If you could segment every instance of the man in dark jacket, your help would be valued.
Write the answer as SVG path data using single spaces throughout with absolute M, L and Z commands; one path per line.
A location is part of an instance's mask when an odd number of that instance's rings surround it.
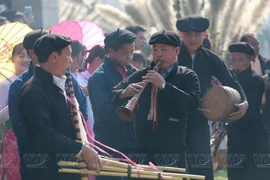
M 66 174 L 58 172 L 58 168 L 57 161 L 63 160 L 64 156 L 75 159 L 75 155 L 84 159 L 90 169 L 99 169 L 101 165 L 98 155 L 91 147 L 76 140 L 76 132 L 71 117 L 69 108 L 69 104 L 64 95 L 68 92 L 65 88 L 66 77 L 65 75 L 67 68 L 69 68 L 72 62 L 71 53 L 71 39 L 63 36 L 52 34 L 46 34 L 38 39 L 34 46 L 34 51 L 38 58 L 39 64 L 36 68 L 35 74 L 23 87 L 20 94 L 19 109 L 25 131 L 25 139 L 23 142 L 28 154 L 24 154 L 24 159 L 28 160 L 27 164 L 29 171 L 29 179 L 36 179 L 45 180 L 52 179 L 67 180 L 80 179 L 80 175 L 76 175 Z
M 23 41 L 23 45 L 31 59 L 28 69 L 24 72 L 10 85 L 9 92 L 8 102 L 9 106 L 9 115 L 13 130 L 17 138 L 20 158 L 20 173 L 23 180 L 27 180 L 28 175 L 27 170 L 27 165 L 23 156 L 24 153 L 27 153 L 27 150 L 23 143 L 25 134 L 23 125 L 18 109 L 18 103 L 19 95 L 20 91 L 23 86 L 34 74 L 36 68 L 36 64 L 39 64 L 38 59 L 34 51 L 34 44 L 38 38 L 44 35 L 49 33 L 48 31 L 41 29 L 32 31 L 25 36 Z M 87 109 L 86 98 L 83 93 L 80 87 L 74 78 L 72 78 L 72 81 L 75 95 L 78 101 L 80 107 L 80 111 L 81 111 L 85 119 L 87 119 Z
M 205 35 L 205 32 L 208 28 L 210 24 L 208 19 L 195 15 L 183 18 L 177 21 L 177 29 L 181 32 L 183 41 L 178 59 L 179 65 L 185 66 L 194 70 L 199 77 L 201 90 L 200 97 L 201 99 L 205 93 L 211 86 L 211 80 L 213 75 L 225 86 L 229 86 L 237 90 L 240 94 L 242 98 L 242 103 L 235 105 L 239 110 L 235 113 L 231 115 L 231 120 L 235 120 L 241 118 L 245 113 L 248 106 L 244 92 L 238 82 L 234 80 L 228 69 L 222 60 L 215 54 L 209 50 L 201 46 Z M 188 169 L 189 173 L 201 175 L 205 175 L 207 180 L 213 180 L 213 175 L 212 160 L 210 150 L 210 138 L 208 122 L 202 112 L 198 111 L 189 115 L 187 126 L 187 149 Z
M 269 82 L 270 68 L 270 60 L 260 55 L 260 44 L 258 40 L 255 36 L 254 34 L 245 34 L 241 37 L 240 41 L 242 42 L 246 42 L 248 43 L 254 48 L 255 52 L 254 56 L 252 56 L 251 66 L 258 75 L 263 76 L 263 78 L 267 78 Z M 264 95 L 263 94 L 262 103 L 263 117 L 265 125 L 267 126 L 269 134 L 269 141 L 270 139 L 270 93 L 269 89 L 266 89 L 266 91 Z M 270 140 L 268 143 L 270 148 Z
M 270 172 L 267 162 L 265 165 L 263 159 L 268 158 L 269 152 L 267 142 L 267 131 L 264 125 L 262 117 L 260 113 L 261 101 L 264 90 L 264 83 L 262 79 L 251 67 L 251 58 L 254 54 L 254 49 L 247 42 L 237 42 L 239 43 L 234 43 L 229 46 L 229 50 L 231 53 L 231 63 L 237 79 L 246 94 L 249 105 L 247 112 L 243 117 L 236 121 L 230 123 L 227 128 L 228 136 L 228 154 L 227 158 L 228 176 L 228 180 L 236 180 L 240 179 L 251 180 L 257 179 L 264 180 L 269 179 Z
M 119 29 L 107 35 L 104 41 L 105 45 L 105 49 L 108 55 L 105 57 L 104 62 L 94 73 L 90 78 L 88 82 L 88 88 L 90 100 L 91 100 L 94 117 L 94 131 L 96 140 L 106 145 L 116 149 L 125 153 L 129 153 L 133 147 L 135 138 L 134 122 L 125 122 L 118 118 L 116 114 L 116 108 L 110 104 L 109 99 L 109 95 L 112 88 L 128 76 L 132 74 L 132 72 L 128 67 L 129 62 L 132 60 L 132 54 L 134 50 L 134 42 L 137 36 L 131 32 L 127 30 Z M 121 179 L 118 177 L 106 177 L 98 176 L 97 179 Z M 113 152 L 106 149 L 103 149 L 110 153 L 114 156 Z
M 177 57 L 180 51 L 180 38 L 177 33 L 163 30 L 152 35 L 149 42 L 152 47 L 153 62 L 150 66 L 138 71 L 112 89 L 111 102 L 117 107 L 123 105 L 132 96 L 140 91 L 144 83 L 148 83 L 142 93 L 138 101 L 138 105 L 135 112 L 136 122 L 136 148 L 139 153 L 146 156 L 143 163 L 148 164 L 149 161 L 156 165 L 160 165 L 180 167 L 186 167 L 185 150 L 185 134 L 187 115 L 198 108 L 198 100 L 200 91 L 198 77 L 193 71 L 185 67 L 178 66 Z M 158 72 L 154 70 L 156 65 L 159 68 Z M 152 92 L 157 92 L 156 96 Z

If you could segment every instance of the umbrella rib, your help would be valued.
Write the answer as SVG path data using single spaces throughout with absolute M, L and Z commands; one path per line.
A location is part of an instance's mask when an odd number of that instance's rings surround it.
M 4 26 L 0 34 L 1 35 L 4 30 L 5 29 L 7 25 L 4 25 Z M 1 38 L 1 42 L 0 43 L 2 43 L 2 42 L 4 39 L 5 38 Z
M 93 27 L 89 28 L 87 32 L 84 34 L 86 34 L 91 31 L 92 28 L 94 28 L 94 26 L 91 26 Z
M 58 31 L 59 28 L 60 30 L 60 27 L 64 26 L 65 27 L 63 23 L 60 23 L 58 29 L 54 31 L 56 32 L 54 33 L 58 33 L 63 35 L 66 34 L 67 34 L 74 28 L 76 24 L 72 24 L 74 25 L 70 28 L 67 29 L 69 30 L 65 32 L 67 33 L 63 33 L 65 29 L 63 27 L 61 31 Z M 74 37 L 72 36 L 77 32 L 74 32 L 71 36 L 70 34 L 70 38 Z
M 65 21 L 62 23 L 60 23 L 58 29 L 57 28 L 56 33 L 62 34 L 63 32 L 64 22 L 67 22 Z M 60 29 L 60 30 L 59 31 L 59 29 Z
M 25 24 L 22 28 L 15 33 L 16 34 L 20 31 L 26 27 L 26 26 Z M 10 41 L 14 36 L 12 37 L 6 41 Z M 14 24 L 13 28 L 15 26 Z M 7 36 L 6 34 L 5 38 Z M 16 24 L 17 24 L 17 23 L 16 22 Z
M 7 69 L 1 68 L 4 70 L 11 73 L 14 73 L 14 71 Z
M 90 39 L 95 35 L 100 32 L 98 31 L 96 32 L 85 40 L 84 42 L 86 42 Z
M 25 37 L 21 37 L 19 38 L 13 43 L 11 44 L 14 46 L 16 46 L 14 45 L 18 43 L 17 42 L 21 40 L 21 39 Z
M 0 71 L 0 75 L 7 79 L 11 84 L 13 82 L 6 76 L 2 73 Z
M 14 29 L 14 26 L 16 26 L 17 22 L 16 22 L 11 29 Z M 8 33 L 2 38 L 5 39 L 5 37 L 10 33 Z M 17 34 L 17 33 L 18 32 L 14 33 Z M 8 40 L 7 39 L 7 41 L 8 41 Z
M 75 24 L 74 24 L 72 28 L 70 28 L 68 32 L 71 32 L 71 29 L 74 28 Z M 78 32 L 72 32 L 74 33 L 70 36 L 73 37 L 73 35 L 74 35 Z M 82 30 L 82 29 L 81 28 L 81 30 Z M 83 37 L 83 34 L 82 35 Z
M 59 26 L 55 25 L 54 27 L 58 28 L 55 30 L 57 32 L 59 28 L 60 28 L 62 24 L 59 24 Z

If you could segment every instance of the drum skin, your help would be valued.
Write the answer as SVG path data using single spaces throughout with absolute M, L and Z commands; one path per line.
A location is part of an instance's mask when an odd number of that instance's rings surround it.
M 241 103 L 241 97 L 239 93 L 234 89 L 230 87 L 226 86 L 214 86 L 207 91 L 203 97 L 202 102 L 202 109 L 206 110 L 210 110 L 207 112 L 203 111 L 203 113 L 207 119 L 218 122 L 225 123 L 229 123 L 229 115 L 237 110 L 237 108 L 233 105 L 236 104 Z

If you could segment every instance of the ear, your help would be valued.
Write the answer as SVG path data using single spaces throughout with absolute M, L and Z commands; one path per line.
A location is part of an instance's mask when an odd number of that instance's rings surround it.
M 206 30 L 203 34 L 203 37 L 206 38 L 208 34 L 207 35 L 207 31 Z
M 111 54 L 112 54 L 116 51 L 114 49 L 110 47 L 109 49 L 108 47 L 108 53 Z
M 96 57 L 95 57 L 93 62 L 99 62 L 97 63 L 101 62 L 101 58 L 98 56 Z
M 34 57 L 36 57 L 36 55 L 33 49 L 26 50 L 28 51 L 28 55 L 29 54 L 31 59 Z
M 179 55 L 180 51 L 180 47 L 178 46 L 179 47 L 175 47 L 175 51 L 177 56 Z
M 57 53 L 55 52 L 54 52 L 50 55 L 54 62 L 56 62 L 57 57 Z
M 182 39 L 184 32 L 180 32 L 179 30 L 179 34 Z

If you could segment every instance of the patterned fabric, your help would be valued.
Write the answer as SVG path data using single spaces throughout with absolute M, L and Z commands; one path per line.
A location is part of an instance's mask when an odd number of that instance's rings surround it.
M 2 146 L 1 161 L 0 178 L 2 179 L 5 173 L 6 175 L 6 179 L 9 180 L 21 180 L 20 171 L 20 158 L 18 152 L 17 138 L 16 137 L 14 134 L 13 130 L 7 130 L 4 135 Z
M 216 80 L 218 79 L 213 76 L 211 82 L 212 86 L 222 85 L 222 83 L 218 80 Z

